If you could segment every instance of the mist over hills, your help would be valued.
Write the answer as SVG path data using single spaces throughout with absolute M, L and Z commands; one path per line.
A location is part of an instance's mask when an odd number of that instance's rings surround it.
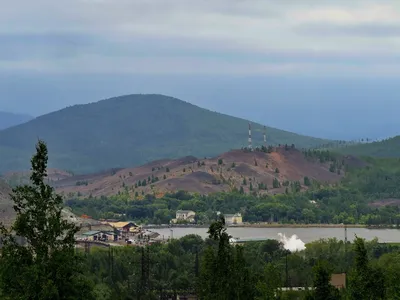
M 29 121 L 33 119 L 33 117 L 29 115 L 21 114 L 17 114 L 8 112 L 0 111 L 0 130 L 4 129 L 21 124 Z
M 0 131 L 0 173 L 12 170 L 20 170 L 29 168 L 29 160 L 38 138 L 43 139 L 49 146 L 49 166 L 79 173 L 85 173 L 119 167 L 135 166 L 154 160 L 164 158 L 174 158 L 192 155 L 199 157 L 217 155 L 228 150 L 247 146 L 247 120 L 242 119 L 210 111 L 172 97 L 152 94 L 144 95 L 137 94 L 112 98 L 89 104 L 73 106 L 41 116 L 27 123 Z M 330 141 L 304 136 L 274 128 L 267 127 L 267 140 L 269 144 L 294 144 L 299 148 L 314 147 Z M 254 146 L 263 144 L 263 126 L 259 124 L 252 124 Z

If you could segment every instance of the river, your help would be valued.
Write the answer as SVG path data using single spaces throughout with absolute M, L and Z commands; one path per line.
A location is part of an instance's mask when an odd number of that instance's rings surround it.
M 323 238 L 336 238 L 344 241 L 345 233 L 344 228 L 262 228 L 232 227 L 227 230 L 230 235 L 235 238 L 258 239 L 262 238 L 269 239 L 279 239 L 279 232 L 289 237 L 296 234 L 305 244 Z M 355 228 L 347 228 L 347 237 L 349 241 L 352 241 L 356 235 L 367 240 L 371 240 L 377 236 L 379 242 L 385 243 L 392 242 L 400 242 L 400 230 L 394 229 L 377 229 Z M 207 237 L 208 228 L 184 228 L 176 227 L 169 229 L 170 228 L 149 229 L 152 231 L 159 233 L 161 238 L 163 237 L 166 239 L 171 236 L 171 229 L 172 229 L 173 238 L 179 238 L 189 234 L 197 234 L 203 238 Z

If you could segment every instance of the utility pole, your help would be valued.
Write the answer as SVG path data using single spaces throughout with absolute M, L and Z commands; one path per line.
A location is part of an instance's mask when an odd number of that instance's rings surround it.
M 138 298 L 139 300 L 142 299 L 142 296 L 145 296 L 147 289 L 147 280 L 146 263 L 147 261 L 145 255 L 145 251 L 144 247 L 142 247 L 141 256 L 141 275 L 140 288 Z
M 114 264 L 113 259 L 114 261 L 113 254 L 113 250 L 111 246 L 109 246 L 109 270 L 110 274 L 111 282 L 113 282 L 113 277 L 114 279 L 113 273 L 114 275 L 113 266 Z
M 345 267 L 345 273 L 347 273 L 347 264 L 348 266 L 347 261 L 348 261 L 347 258 L 347 240 L 348 242 L 347 235 L 347 226 L 348 225 L 344 224 L 344 232 L 345 236 L 344 240 L 345 246 L 344 244 L 345 250 L 345 262 L 346 260 Z
M 84 245 L 85 251 L 86 254 L 90 254 L 90 242 L 89 241 L 85 241 Z
M 266 135 L 266 126 L 264 126 L 264 147 L 267 148 Z
M 289 283 L 288 270 L 288 250 L 286 250 L 286 260 L 285 258 L 286 264 L 286 287 L 289 287 Z
M 248 143 L 248 148 L 251 152 L 252 150 L 252 144 L 251 129 L 251 125 L 249 121 L 248 126 L 249 130 Z
M 195 277 L 198 278 L 199 274 L 199 262 L 198 247 L 196 246 L 195 264 Z

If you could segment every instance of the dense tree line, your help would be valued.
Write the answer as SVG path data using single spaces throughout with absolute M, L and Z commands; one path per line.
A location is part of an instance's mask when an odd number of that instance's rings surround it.
M 225 231 L 222 221 L 217 221 L 210 226 L 208 239 L 204 240 L 195 235 L 189 235 L 165 244 L 153 244 L 145 248 L 135 247 L 118 247 L 113 250 L 113 256 L 110 260 L 109 250 L 95 249 L 87 256 L 87 276 L 94 284 L 94 293 L 98 299 L 156 299 L 161 295 L 175 295 L 185 293 L 195 293 L 202 299 L 352 299 L 395 299 L 399 296 L 400 284 L 396 278 L 400 271 L 399 246 L 380 244 L 375 240 L 368 242 L 356 237 L 354 243 L 339 241 L 335 239 L 321 240 L 308 244 L 305 250 L 297 252 L 290 252 L 284 249 L 284 245 L 275 239 L 262 242 L 252 242 L 236 246 L 229 243 L 229 236 Z M 329 283 L 332 273 L 347 273 L 347 288 L 340 290 Z M 306 291 L 298 292 L 293 291 L 283 292 L 281 287 L 304 287 Z M 149 271 L 143 274 L 143 267 Z

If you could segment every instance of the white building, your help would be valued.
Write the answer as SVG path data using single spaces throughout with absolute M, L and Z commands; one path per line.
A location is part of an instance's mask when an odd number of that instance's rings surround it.
M 242 222 L 242 217 L 241 213 L 237 213 L 235 214 L 228 214 L 224 215 L 225 220 L 225 224 L 228 225 L 240 225 L 244 222 Z
M 180 221 L 193 222 L 195 221 L 195 215 L 196 215 L 194 211 L 188 210 L 179 210 L 177 211 L 176 212 L 176 218 L 171 220 L 172 223 L 176 223 Z

